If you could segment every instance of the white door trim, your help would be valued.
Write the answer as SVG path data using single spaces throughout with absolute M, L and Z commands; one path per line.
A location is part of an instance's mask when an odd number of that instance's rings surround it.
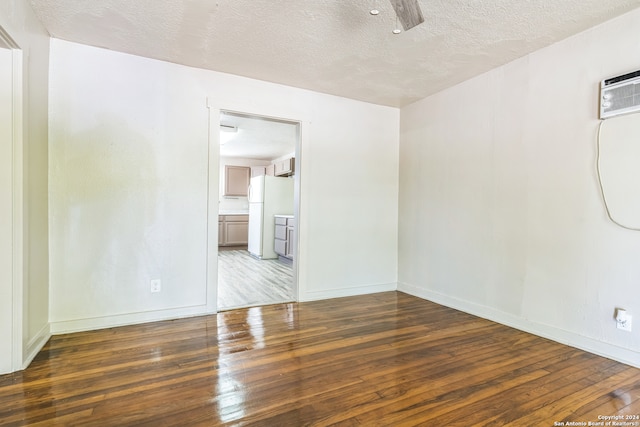
M 14 189 L 13 198 L 13 227 L 14 231 L 13 240 L 14 249 L 13 260 L 13 307 L 14 329 L 14 371 L 24 369 L 24 359 L 24 278 L 24 203 L 23 134 L 23 52 L 19 49 L 13 49 L 13 81 L 14 85 L 13 98 L 13 170 L 14 178 L 13 185 Z
M 301 225 L 305 224 L 301 216 L 301 200 L 302 154 L 303 140 L 307 136 L 311 121 L 305 118 L 290 118 L 297 116 L 304 116 L 295 107 L 283 109 L 274 107 L 258 108 L 254 105 L 249 106 L 238 100 L 229 100 L 221 101 L 211 96 L 206 99 L 209 112 L 209 131 L 208 148 L 209 152 L 208 177 L 208 205 L 207 222 L 208 226 L 207 265 L 207 305 L 212 313 L 217 312 L 218 250 L 218 231 L 217 222 L 212 219 L 217 218 L 219 194 L 219 138 L 220 116 L 222 111 L 246 115 L 270 118 L 297 124 L 297 138 L 295 150 L 296 171 L 294 179 L 294 215 L 296 219 L 296 231 L 294 235 L 293 286 L 294 301 L 300 301 L 300 296 L 306 290 L 300 280 L 300 262 L 301 257 L 300 244 L 300 237 L 303 233 Z
M 23 369 L 23 362 L 24 296 L 24 195 L 23 142 L 23 54 L 18 45 L 2 27 L 0 27 L 0 46 L 10 49 L 12 54 L 12 142 L 12 277 L 12 308 L 11 371 L 17 371 Z
M 217 220 L 219 204 L 219 148 L 219 132 L 220 110 L 211 106 L 207 99 L 207 106 L 209 113 L 208 159 L 208 165 L 207 169 L 208 177 L 207 226 L 207 255 L 206 278 L 206 304 L 208 313 L 217 313 L 217 305 L 218 255 L 217 251 L 218 245 L 218 224 Z M 216 222 L 211 219 L 216 217 Z

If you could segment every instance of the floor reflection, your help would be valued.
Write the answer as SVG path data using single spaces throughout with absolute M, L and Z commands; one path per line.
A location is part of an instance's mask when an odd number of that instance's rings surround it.
M 239 420 L 245 417 L 245 410 L 248 385 L 244 373 L 246 366 L 244 360 L 237 358 L 239 352 L 261 349 L 265 347 L 265 330 L 261 307 L 254 307 L 248 309 L 218 314 L 218 343 L 219 347 L 218 366 L 217 400 L 219 408 L 219 417 L 221 422 L 226 423 Z

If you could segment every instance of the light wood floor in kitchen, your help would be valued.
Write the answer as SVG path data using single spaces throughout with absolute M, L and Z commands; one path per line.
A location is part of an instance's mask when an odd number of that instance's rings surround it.
M 276 259 L 260 260 L 253 258 L 246 249 L 234 248 L 230 249 L 220 248 L 218 258 L 218 311 L 236 308 L 273 304 L 294 301 L 292 266 Z

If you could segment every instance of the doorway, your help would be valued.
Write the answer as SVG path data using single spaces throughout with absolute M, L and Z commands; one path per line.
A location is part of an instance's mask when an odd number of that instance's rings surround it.
M 296 153 L 299 145 L 300 123 L 293 121 L 222 110 L 220 114 L 220 134 L 219 157 L 220 183 L 218 217 L 218 274 L 217 305 L 218 311 L 295 301 L 297 297 L 297 282 L 295 273 L 297 264 L 296 226 L 296 181 L 299 177 L 299 166 L 296 162 Z

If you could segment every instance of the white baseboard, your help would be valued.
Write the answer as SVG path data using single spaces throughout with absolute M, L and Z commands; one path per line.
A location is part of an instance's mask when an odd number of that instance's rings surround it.
M 534 322 L 496 309 L 453 297 L 405 283 L 399 282 L 397 290 L 442 305 L 483 318 L 570 346 L 636 367 L 640 369 L 640 353 L 635 351 L 580 335 L 555 327 Z
M 172 309 L 149 311 L 116 315 L 61 321 L 54 321 L 50 323 L 51 333 L 53 335 L 93 330 L 159 321 L 213 314 L 206 305 L 198 305 L 200 306 L 187 307 Z
M 214 314 L 205 304 L 198 306 L 124 314 L 50 322 L 50 330 L 49 335 L 56 335 L 130 325 L 182 318 Z M 357 287 L 332 289 L 316 292 L 306 292 L 300 301 L 310 301 L 368 294 L 390 291 L 396 291 L 397 283 L 386 283 L 388 284 L 370 285 Z
M 353 296 L 377 293 L 382 292 L 395 291 L 397 288 L 397 283 L 390 283 L 343 288 L 330 289 L 321 291 L 307 291 L 300 294 L 300 301 L 312 301 Z
M 51 336 L 50 324 L 46 323 L 27 344 L 24 355 L 22 369 L 26 369 L 47 342 Z
M 59 321 L 51 321 L 50 326 L 50 333 L 53 335 L 101 329 L 173 319 L 213 314 L 213 312 L 204 305 L 190 307 L 115 315 Z M 396 291 L 397 283 L 387 283 L 389 284 L 370 285 L 357 287 L 333 289 L 317 292 L 307 292 L 300 297 L 300 301 L 310 301 L 391 291 Z

